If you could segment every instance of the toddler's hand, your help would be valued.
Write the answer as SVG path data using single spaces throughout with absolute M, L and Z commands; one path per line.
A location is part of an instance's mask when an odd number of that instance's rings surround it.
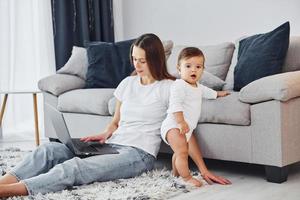
M 222 97 L 226 96 L 230 94 L 230 92 L 226 91 L 217 91 L 217 97 Z
M 186 121 L 183 121 L 178 124 L 180 132 L 180 134 L 187 134 L 189 131 L 190 130 L 188 124 L 187 125 Z

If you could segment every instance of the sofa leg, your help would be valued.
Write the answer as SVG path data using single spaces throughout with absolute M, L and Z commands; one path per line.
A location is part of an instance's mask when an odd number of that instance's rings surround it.
M 265 165 L 265 168 L 266 178 L 268 182 L 278 183 L 282 183 L 286 181 L 288 176 L 288 166 L 281 167 L 271 166 Z

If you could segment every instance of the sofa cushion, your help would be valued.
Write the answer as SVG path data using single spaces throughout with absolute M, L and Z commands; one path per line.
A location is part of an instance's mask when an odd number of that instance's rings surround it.
M 58 105 L 57 107 L 59 111 L 64 112 L 82 113 L 89 114 L 94 114 L 101 115 L 105 116 L 110 115 L 108 111 L 108 103 L 109 101 L 113 96 L 114 89 L 77 89 L 79 90 L 74 90 L 63 94 L 58 97 Z
M 216 90 L 222 90 L 223 86 L 225 85 L 225 81 L 224 81 L 218 77 L 210 73 L 205 70 L 204 69 L 202 76 L 198 82 L 203 85 L 213 89 Z M 176 74 L 171 74 L 177 78 L 181 78 L 180 77 L 178 73 Z
M 173 41 L 169 40 L 165 40 L 167 41 L 162 41 L 163 45 L 166 58 L 167 61 L 170 56 L 172 52 L 173 46 Z
M 134 68 L 130 62 L 130 57 L 129 53 L 130 51 L 130 47 L 135 40 L 128 40 L 124 41 L 114 43 L 98 42 L 94 42 L 87 44 L 87 53 L 89 64 L 87 73 L 86 84 L 85 88 L 113 88 L 117 87 L 121 80 L 133 72 Z M 167 60 L 170 55 L 173 47 L 173 42 L 170 40 L 162 41 L 166 58 Z
M 300 96 L 300 71 L 293 72 L 288 72 L 270 76 L 259 79 L 254 81 L 242 88 L 239 94 L 239 99 L 244 102 L 249 103 L 257 103 L 261 102 L 275 99 L 281 101 L 286 101 L 292 98 Z
M 67 62 L 62 68 L 57 71 L 58 74 L 70 74 L 78 76 L 84 80 L 86 79 L 86 74 L 88 66 L 87 51 L 85 48 L 81 47 L 73 46 L 72 52 L 71 56 Z
M 205 63 L 206 71 L 218 77 L 224 81 L 231 61 L 234 49 L 234 44 L 232 43 L 223 43 L 218 45 L 202 46 L 196 46 L 203 51 L 205 58 Z M 186 46 L 178 45 L 173 48 L 172 53 L 170 57 L 167 62 L 168 72 L 172 75 L 176 77 L 178 77 L 177 68 L 176 70 L 177 63 L 177 59 L 179 54 L 183 48 L 188 47 Z
M 199 82 L 204 85 L 215 90 L 222 90 L 222 88 L 225 84 L 225 81 L 224 81 L 217 77 L 206 71 L 204 71 L 201 78 Z
M 114 43 L 100 42 L 93 42 L 88 44 L 87 51 L 88 60 L 89 64 L 87 73 L 86 78 L 86 84 L 85 88 L 116 88 L 121 81 L 127 76 L 131 74 L 134 69 L 135 68 L 131 65 L 129 56 L 130 48 L 134 40 L 123 41 Z
M 238 52 L 239 46 L 239 42 L 243 39 L 247 37 L 248 36 L 243 36 L 239 38 L 235 41 L 235 47 L 234 52 L 232 58 L 231 65 L 230 63 L 229 69 L 227 73 L 225 81 L 225 85 L 223 86 L 223 90 L 233 90 L 234 84 L 234 70 L 237 63 Z
M 59 74 L 68 74 L 77 76 L 84 80 L 86 80 L 86 75 L 88 67 L 88 62 L 87 49 L 82 47 L 73 46 L 72 53 L 69 59 L 65 65 L 60 69 L 56 72 Z M 171 54 L 173 46 L 173 42 L 171 40 L 162 41 L 166 58 L 167 60 Z
M 203 103 L 202 107 L 201 116 L 199 120 L 200 123 L 217 123 L 237 125 L 244 125 L 242 126 L 250 125 L 250 104 L 244 103 L 238 100 L 238 92 L 233 92 L 232 90 L 231 94 L 225 97 L 219 98 L 215 100 L 211 100 L 203 99 Z M 113 115 L 115 111 L 115 104 L 116 100 L 113 96 L 109 101 L 109 111 L 110 115 Z
M 108 108 L 110 115 L 112 115 L 113 116 L 115 112 L 116 99 L 117 98 L 113 97 L 109 100 L 108 104 Z
M 38 81 L 38 86 L 40 90 L 48 92 L 57 96 L 61 94 L 70 90 L 79 89 L 84 87 L 85 83 L 85 81 L 77 76 L 65 74 L 56 74 L 49 76 L 42 79 Z
M 282 71 L 284 72 L 288 72 L 293 71 L 300 70 L 300 36 L 294 36 L 290 37 L 289 47 L 288 48 L 286 58 L 283 65 Z
M 231 94 L 225 97 L 218 98 L 215 100 L 211 100 L 203 99 L 203 103 L 202 107 L 201 116 L 199 120 L 199 122 L 206 123 L 217 123 L 237 125 L 250 125 L 251 120 L 250 119 L 250 105 L 239 101 L 238 94 L 238 92 L 231 92 Z
M 282 68 L 282 72 L 287 72 L 300 70 L 300 36 L 291 36 L 290 39 L 286 57 Z M 237 63 L 237 58 L 239 45 L 239 41 L 247 37 L 248 36 L 244 36 L 240 38 L 235 42 L 235 50 L 233 55 L 231 64 L 228 71 L 225 81 L 226 82 L 223 88 L 223 90 L 233 90 L 234 80 L 234 69 Z
M 282 67 L 286 54 L 289 44 L 289 39 L 290 29 L 289 22 L 287 22 L 270 32 L 263 34 L 258 34 L 244 39 L 240 41 L 238 53 L 238 59 L 237 64 L 234 71 L 234 90 L 239 91 L 243 87 L 249 83 L 260 78 L 271 75 L 279 73 L 282 71 Z

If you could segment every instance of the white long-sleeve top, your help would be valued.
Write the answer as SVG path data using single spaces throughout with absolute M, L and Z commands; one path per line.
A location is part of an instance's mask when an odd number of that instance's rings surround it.
M 171 86 L 170 90 L 169 107 L 167 111 L 167 118 L 163 121 L 161 130 L 162 138 L 166 143 L 166 134 L 170 129 L 174 128 L 178 128 L 178 126 L 173 113 L 182 111 L 185 120 L 189 126 L 190 131 L 187 135 L 187 141 L 190 137 L 192 132 L 196 127 L 200 117 L 202 104 L 202 98 L 213 99 L 217 99 L 217 92 L 201 84 L 197 83 L 197 87 L 194 87 L 185 81 L 181 79 L 177 79 Z

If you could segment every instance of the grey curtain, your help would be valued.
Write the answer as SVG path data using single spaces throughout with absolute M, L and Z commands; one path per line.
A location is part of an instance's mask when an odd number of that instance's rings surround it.
M 72 48 L 74 45 L 84 47 L 85 42 L 95 41 L 114 42 L 113 12 L 112 7 L 112 0 L 51 0 L 52 6 L 52 13 L 53 29 L 55 48 L 56 70 L 60 69 L 67 61 L 71 54 Z

